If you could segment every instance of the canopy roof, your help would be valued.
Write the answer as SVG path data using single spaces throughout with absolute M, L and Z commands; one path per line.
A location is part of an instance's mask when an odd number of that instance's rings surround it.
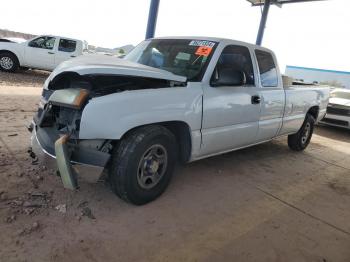
M 321 1 L 325 1 L 323 0 L 271 0 L 271 4 L 274 4 L 280 6 L 283 4 L 294 3 L 308 2 Z M 257 6 L 264 5 L 265 1 L 266 0 L 246 0 L 249 2 L 254 6 Z

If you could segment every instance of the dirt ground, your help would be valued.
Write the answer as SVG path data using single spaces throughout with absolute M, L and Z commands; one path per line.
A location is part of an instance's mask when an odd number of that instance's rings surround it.
M 300 262 L 321 261 L 350 261 L 350 131 L 326 127 L 317 127 L 311 143 L 305 152 L 296 153 L 289 150 L 285 139 L 279 139 L 265 144 L 192 163 L 178 168 L 168 189 L 159 199 L 147 205 L 138 207 L 127 204 L 116 197 L 104 183 L 92 184 L 83 183 L 78 191 L 63 190 L 59 177 L 52 171 L 32 164 L 27 152 L 31 136 L 24 126 L 29 123 L 38 103 L 42 84 L 47 74 L 43 72 L 30 71 L 14 75 L 0 74 L 0 261 L 217 261 L 296 261 Z

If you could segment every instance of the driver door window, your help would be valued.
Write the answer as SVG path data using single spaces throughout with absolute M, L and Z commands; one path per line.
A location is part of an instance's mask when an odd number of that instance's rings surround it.
M 220 70 L 229 68 L 239 72 L 243 72 L 246 78 L 246 85 L 254 85 L 254 73 L 252 61 L 250 53 L 248 47 L 240 46 L 230 45 L 225 47 L 220 56 L 217 63 L 212 79 L 216 79 L 219 75 Z
M 47 49 L 52 50 L 54 47 L 55 42 L 55 38 L 53 37 L 43 36 L 45 37 L 40 37 L 35 39 L 30 42 L 29 42 L 28 46 L 35 48 Z

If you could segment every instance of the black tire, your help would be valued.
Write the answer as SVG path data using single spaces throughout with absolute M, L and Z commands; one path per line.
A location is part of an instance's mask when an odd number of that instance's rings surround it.
M 17 57 L 13 54 L 9 52 L 2 52 L 4 53 L 0 53 L 0 70 L 7 72 L 15 72 L 19 67 L 19 62 Z
M 289 148 L 295 151 L 301 151 L 305 149 L 309 144 L 312 136 L 315 122 L 315 120 L 313 116 L 309 114 L 306 115 L 306 116 L 303 124 L 299 131 L 295 134 L 291 135 L 288 136 L 288 144 Z
M 121 198 L 126 201 L 136 205 L 142 205 L 152 201 L 161 195 L 165 190 L 170 182 L 177 158 L 177 153 L 176 138 L 169 130 L 164 127 L 156 125 L 144 126 L 132 131 L 124 138 L 120 142 L 119 146 L 113 150 L 111 160 L 111 167 L 109 170 L 109 178 L 113 191 Z M 165 163 L 161 164 L 161 160 L 157 161 L 157 154 L 164 155 L 162 158 Z M 157 176 L 160 172 L 162 175 Z M 155 151 L 155 155 L 151 153 Z

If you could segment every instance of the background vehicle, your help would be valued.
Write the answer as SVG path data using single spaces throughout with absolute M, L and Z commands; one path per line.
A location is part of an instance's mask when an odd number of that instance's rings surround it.
M 84 56 L 62 64 L 52 73 L 45 83 L 41 104 L 33 125 L 33 151 L 55 158 L 65 188 L 76 188 L 78 174 L 90 180 L 97 180 L 104 169 L 108 169 L 112 187 L 118 196 L 135 204 L 144 204 L 157 198 L 167 187 L 176 161 L 188 162 L 265 142 L 283 135 L 288 135 L 288 144 L 291 149 L 298 151 L 305 149 L 310 142 L 315 122 L 324 117 L 329 97 L 329 89 L 322 87 L 284 85 L 274 53 L 266 48 L 232 40 L 213 38 L 161 38 L 144 41 L 122 59 L 107 56 L 94 59 Z
M 324 118 L 319 123 L 346 128 L 350 129 L 350 90 L 342 88 L 339 88 L 332 90 L 327 108 L 327 112 Z
M 21 43 L 10 41 L 0 41 L 0 70 L 8 72 L 14 72 L 21 67 L 25 68 L 42 69 L 51 71 L 60 63 L 69 59 L 82 55 L 84 51 L 88 49 L 87 43 L 84 41 L 57 36 L 43 35 Z

